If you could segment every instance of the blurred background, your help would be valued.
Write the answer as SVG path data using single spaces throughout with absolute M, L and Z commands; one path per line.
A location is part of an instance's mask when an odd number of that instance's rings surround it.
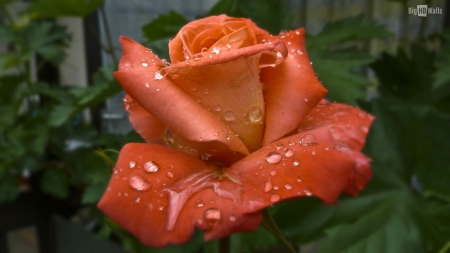
M 259 26 L 273 33 L 305 26 L 307 33 L 307 50 L 318 78 L 329 91 L 328 99 L 357 106 L 375 115 L 376 120 L 370 130 L 364 153 L 372 158 L 373 178 L 357 199 L 343 195 L 337 205 L 324 206 L 319 199 L 309 198 L 277 204 L 269 210 L 283 233 L 299 252 L 389 252 L 450 252 L 450 67 L 450 2 L 442 0 L 337 0 L 154 0 L 150 1 L 138 0 L 0 0 L 0 253 L 143 252 L 217 252 L 217 241 L 204 243 L 199 231 L 186 245 L 154 249 L 145 246 L 102 214 L 96 206 L 108 183 L 117 153 L 126 142 L 144 142 L 132 129 L 122 105 L 123 91 L 111 74 L 117 67 L 122 52 L 117 39 L 123 34 L 144 44 L 163 58 L 168 59 L 167 43 L 186 22 L 205 16 L 219 14 L 251 18 Z M 231 237 L 231 252 L 287 252 L 276 238 L 262 228 L 253 232 L 237 234 Z M 425 18 L 413 14 L 418 5 L 427 5 L 430 10 Z

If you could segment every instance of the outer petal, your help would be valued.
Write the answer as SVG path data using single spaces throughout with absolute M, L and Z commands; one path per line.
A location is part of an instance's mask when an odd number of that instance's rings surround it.
M 150 144 L 128 144 L 122 149 L 108 188 L 98 205 L 101 210 L 123 227 L 138 237 L 141 241 L 150 246 L 161 247 L 170 243 L 179 244 L 188 241 L 196 227 L 205 231 L 205 240 L 228 236 L 235 232 L 250 231 L 256 229 L 262 218 L 260 212 L 249 214 L 243 214 L 243 195 L 246 187 L 239 179 L 222 176 L 217 166 L 208 165 L 197 159 L 184 153 L 167 147 Z
M 260 149 L 263 136 L 264 124 L 264 100 L 262 92 L 262 86 L 259 80 L 259 67 L 274 66 L 282 61 L 287 52 L 283 42 L 270 45 L 258 45 L 210 55 L 210 57 L 205 56 L 188 64 L 184 63 L 175 64 L 161 71 L 171 80 L 200 104 L 230 128 L 246 146 L 250 152 Z M 236 138 L 236 136 L 228 134 L 227 138 Z
M 280 138 L 296 128 L 309 111 L 324 97 L 327 92 L 316 77 L 306 52 L 305 43 L 305 30 L 302 28 L 295 31 L 292 31 L 281 36 L 261 36 L 257 39 L 267 43 L 273 43 L 281 39 L 287 46 L 289 55 L 283 63 L 274 68 L 266 68 L 261 70 L 261 81 L 267 85 L 265 94 L 266 110 L 267 111 L 265 135 L 263 145 L 267 144 Z
M 244 195 L 245 211 L 249 212 L 261 209 L 282 200 L 307 196 L 316 196 L 322 199 L 327 204 L 334 203 L 345 187 L 355 165 L 355 161 L 346 154 L 333 148 L 334 140 L 328 128 L 320 128 L 314 130 L 291 136 L 268 145 L 238 162 L 224 172 L 232 178 L 239 178 L 247 189 Z M 314 144 L 306 145 L 301 141 L 312 136 L 316 139 Z
M 240 152 L 244 154 L 248 154 L 247 149 L 238 138 L 227 139 L 225 136 L 231 132 L 226 126 L 174 84 L 171 79 L 161 76 L 159 71 L 167 66 L 150 51 L 134 41 L 125 37 L 121 37 L 120 41 L 124 49 L 124 53 L 119 66 L 119 71 L 114 73 L 115 77 L 130 96 L 147 111 L 158 119 L 172 130 L 190 140 L 202 142 L 218 141 L 223 143 L 228 146 L 231 150 Z
M 353 195 L 357 195 L 360 190 L 363 189 L 371 177 L 372 173 L 370 169 L 370 159 L 364 156 L 360 151 L 364 145 L 369 128 L 374 118 L 373 116 L 364 112 L 357 108 L 342 104 L 332 104 L 323 99 L 308 115 L 298 128 L 298 132 L 308 131 L 319 128 L 327 127 L 331 132 L 335 143 L 334 147 L 339 150 L 346 153 L 356 161 L 356 166 L 346 187 L 346 192 Z
M 165 127 L 161 121 L 156 118 L 144 109 L 138 104 L 127 94 L 124 99 L 124 106 L 125 110 L 129 113 L 129 119 L 134 128 L 141 136 L 147 143 L 164 144 L 163 135 Z

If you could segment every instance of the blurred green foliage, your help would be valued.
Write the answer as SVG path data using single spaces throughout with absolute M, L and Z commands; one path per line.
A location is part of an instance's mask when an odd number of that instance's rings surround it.
M 364 153 L 372 158 L 373 178 L 357 199 L 343 195 L 336 206 L 325 206 L 319 199 L 309 198 L 277 204 L 269 210 L 286 238 L 295 246 L 315 241 L 323 253 L 359 252 L 438 252 L 450 243 L 450 159 L 446 158 L 450 145 L 450 30 L 429 36 L 422 44 L 411 43 L 393 55 L 385 52 L 377 57 L 368 54 L 367 46 L 370 41 L 392 35 L 385 27 L 361 15 L 329 23 L 316 35 L 307 34 L 307 50 L 319 79 L 329 91 L 328 99 L 360 106 L 375 116 L 376 120 L 370 130 Z M 101 236 L 118 235 L 125 249 L 132 252 L 216 252 L 218 241 L 204 243 L 201 232 L 197 231 L 190 242 L 185 245 L 155 249 L 144 246 L 133 236 L 96 210 L 95 205 L 107 186 L 118 150 L 127 142 L 142 140 L 135 132 L 126 135 L 102 133 L 94 125 L 82 121 L 82 112 L 97 105 L 122 90 L 111 74 L 118 64 L 102 67 L 97 71 L 89 87 L 65 89 L 54 83 L 43 80 L 32 81 L 29 61 L 39 55 L 38 70 L 47 63 L 57 67 L 65 58 L 65 51 L 72 38 L 65 28 L 46 18 L 65 16 L 85 16 L 101 6 L 103 0 L 39 0 L 32 2 L 19 19 L 14 20 L 6 8 L 12 1 L 0 1 L 0 9 L 6 18 L 0 25 L 0 42 L 8 44 L 8 50 L 0 53 L 0 186 L 0 202 L 12 200 L 17 196 L 21 185 L 36 181 L 40 190 L 57 198 L 65 198 L 75 189 L 83 194 L 78 204 L 91 206 L 94 216 L 98 217 Z M 274 34 L 282 30 L 293 29 L 295 14 L 282 0 L 221 0 L 205 15 L 226 14 L 231 16 L 251 18 L 256 24 Z M 182 14 L 173 11 L 160 15 L 143 26 L 144 43 L 162 58 L 168 58 L 167 43 L 188 20 Z M 236 234 L 231 237 L 232 252 L 247 252 L 270 251 L 282 247 L 275 237 L 261 227 L 254 232 Z M 439 41 L 444 45 L 438 53 L 426 47 L 426 41 Z M 365 101 L 368 87 L 375 88 L 377 96 Z M 369 70 L 375 73 L 376 84 L 365 76 Z

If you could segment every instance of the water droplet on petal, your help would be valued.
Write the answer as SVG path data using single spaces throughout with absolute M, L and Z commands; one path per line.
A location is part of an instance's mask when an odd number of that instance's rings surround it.
M 190 87 L 191 91 L 196 91 L 197 89 L 197 87 L 193 85 Z
M 236 220 L 236 216 L 232 214 L 229 216 L 229 220 L 233 222 Z
M 315 150 L 312 150 L 312 155 L 314 156 L 316 154 Z
M 276 149 L 279 150 L 280 150 L 284 148 L 284 146 L 282 142 L 280 142 L 276 144 Z
M 147 172 L 156 172 L 158 171 L 160 167 L 156 162 L 151 161 L 144 163 L 144 170 Z
M 163 77 L 158 70 L 156 73 L 155 71 L 155 76 L 154 76 L 156 80 L 159 80 L 163 78 Z
M 295 154 L 293 149 L 288 148 L 285 152 L 285 156 L 287 157 L 291 157 Z
M 294 166 L 298 166 L 300 162 L 299 163 L 299 159 L 295 158 L 293 160 L 293 164 Z
M 231 121 L 235 120 L 235 117 L 232 111 L 228 111 L 224 113 L 223 118 L 227 121 Z
M 270 201 L 272 202 L 276 202 L 280 200 L 281 198 L 279 194 L 272 194 L 270 197 Z
M 216 105 L 214 108 L 215 111 L 221 111 L 222 109 L 223 108 L 219 105 Z
M 303 146 L 313 146 L 317 144 L 317 140 L 315 136 L 311 134 L 306 134 L 308 135 L 303 136 L 300 141 L 300 144 Z
M 199 208 L 204 206 L 203 201 L 201 199 L 197 199 L 196 202 L 196 206 L 199 207 Z
M 139 203 L 140 201 L 140 197 L 136 197 L 135 200 L 136 203 Z
M 317 107 L 321 108 L 326 107 L 330 104 L 327 100 L 323 99 L 317 104 L 316 108 Z
M 289 139 L 288 145 L 291 146 L 295 145 L 295 139 L 291 139 L 290 141 Z
M 361 126 L 360 125 L 359 130 L 365 134 L 367 134 L 369 130 L 367 126 Z
M 141 62 L 141 63 L 143 67 L 147 67 L 148 65 L 147 60 L 146 59 L 142 59 Z
M 279 34 L 280 39 L 281 38 L 284 38 L 286 36 L 287 32 L 286 30 L 281 30 Z
M 159 205 L 158 210 L 162 211 L 164 208 L 162 205 Z
M 306 102 L 308 102 L 309 101 L 307 97 L 305 97 L 304 100 Z
M 297 178 L 297 182 L 302 182 L 302 179 L 299 175 Z
M 311 196 L 312 194 L 312 192 L 310 188 L 306 188 L 304 191 L 304 192 L 307 196 Z
M 173 178 L 174 175 L 173 174 L 171 171 L 168 171 L 166 174 L 167 177 L 172 178 Z
M 226 46 L 228 48 L 232 48 L 231 44 L 229 43 L 227 43 Z
M 196 102 L 201 103 L 202 101 L 200 97 L 197 97 L 195 98 Z
M 304 53 L 299 49 L 298 51 L 297 49 L 297 53 L 301 55 Z
M 286 182 L 285 187 L 287 190 L 291 190 L 292 189 L 292 185 L 288 183 L 287 184 Z
M 152 185 L 152 183 L 147 181 L 142 177 L 138 175 L 134 174 L 133 174 L 129 177 L 128 181 L 130 186 L 135 189 L 139 191 L 146 191 L 150 189 Z
M 251 122 L 256 123 L 260 122 L 262 120 L 263 116 L 263 114 L 260 108 L 261 107 L 256 106 L 252 106 L 249 110 L 249 118 Z
M 271 164 L 275 164 L 279 162 L 280 162 L 281 158 L 282 158 L 281 156 L 278 152 L 274 151 L 270 152 L 269 152 L 266 157 L 266 161 Z
M 272 183 L 269 181 L 267 181 L 264 185 L 264 192 L 269 192 L 272 188 Z
M 215 54 L 219 54 L 220 52 L 220 48 L 216 47 L 215 46 L 212 50 L 213 53 Z
M 130 169 L 132 169 L 136 166 L 136 162 L 134 161 L 130 161 L 129 166 Z
M 206 95 L 210 93 L 209 89 L 205 89 L 204 91 L 204 95 L 205 93 Z
M 275 176 L 277 174 L 276 171 L 273 170 L 269 173 L 273 176 Z
M 219 209 L 215 208 L 211 208 L 204 211 L 204 219 L 211 225 L 215 225 L 220 219 L 221 214 Z
M 358 114 L 357 114 L 359 118 L 364 119 L 366 118 L 366 114 L 362 112 L 358 112 Z

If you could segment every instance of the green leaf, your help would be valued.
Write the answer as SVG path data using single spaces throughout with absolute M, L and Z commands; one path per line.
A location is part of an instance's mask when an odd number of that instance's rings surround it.
M 260 27 L 267 30 L 272 34 L 277 34 L 281 31 L 291 29 L 295 18 L 295 14 L 292 9 L 289 8 L 284 1 L 278 0 L 255 1 L 253 0 L 221 0 L 214 5 L 208 14 L 209 15 L 227 14 L 228 16 L 249 18 Z
M 443 31 L 440 35 L 443 39 L 442 43 L 446 43 L 444 47 L 442 48 L 440 53 L 437 56 L 436 62 L 436 66 L 437 70 L 434 74 L 435 80 L 433 85 L 433 89 L 437 90 L 437 89 L 441 88 L 445 85 L 450 85 L 450 44 L 448 43 L 450 40 L 450 30 Z
M 96 184 L 98 185 L 91 185 L 87 186 L 83 195 L 82 203 L 85 204 L 94 204 L 98 202 L 103 195 L 108 184 L 102 185 Z
M 260 225 L 255 231 L 244 233 L 238 233 L 231 236 L 231 252 L 242 252 L 240 253 L 249 252 L 247 253 L 254 252 L 257 250 L 261 251 L 262 249 L 267 251 L 274 248 L 278 246 L 278 240 L 269 232 Z
M 384 25 L 380 25 L 376 20 L 365 20 L 363 15 L 359 15 L 359 16 L 347 18 L 342 20 L 327 23 L 323 29 L 316 35 L 307 37 L 307 47 L 317 49 L 325 49 L 336 44 L 351 41 L 367 40 L 372 39 L 386 37 L 392 34 L 386 29 Z
M 155 19 L 154 19 L 147 24 L 142 27 L 143 34 L 150 42 L 175 36 L 182 27 L 188 23 L 184 16 L 179 13 L 171 10 L 168 14 L 161 14 Z
M 41 179 L 41 184 L 42 190 L 46 193 L 50 194 L 58 198 L 63 198 L 67 197 L 69 192 L 68 185 L 68 177 L 67 173 L 60 169 L 56 168 L 49 168 L 51 169 L 47 169 Z
M 15 199 L 19 193 L 19 188 L 16 182 L 17 178 L 16 178 L 11 175 L 7 175 L 5 176 L 0 176 L 0 203 L 1 203 Z
M 16 37 L 15 36 L 14 32 L 12 29 L 12 27 L 1 24 L 0 25 L 0 41 L 5 42 L 14 42 Z
M 71 38 L 71 34 L 67 33 L 65 27 L 56 25 L 52 22 L 44 21 L 46 22 L 33 22 L 27 27 L 21 31 L 28 46 L 30 48 L 35 51 L 39 54 L 46 60 L 57 66 L 63 61 L 66 56 L 65 50 L 67 47 Z
M 108 98 L 116 94 L 122 90 L 121 87 L 113 77 L 114 66 L 103 66 L 94 74 L 93 81 L 93 85 L 85 88 L 72 88 L 71 93 L 75 96 L 58 105 L 54 108 L 50 116 L 49 125 L 56 127 L 60 126 L 69 120 L 75 115 L 92 106 L 98 105 Z
M 355 48 L 351 48 L 332 52 L 325 50 L 317 50 L 313 49 L 308 51 L 310 58 L 313 63 L 313 69 L 317 72 L 318 78 L 329 91 L 328 96 L 330 100 L 337 101 L 349 104 L 355 104 L 356 99 L 364 98 L 366 94 L 363 87 L 373 85 L 369 80 L 360 73 L 358 73 L 354 70 L 372 62 L 375 58 L 363 51 Z
M 88 15 L 91 13 L 101 5 L 103 4 L 103 0 L 46 0 L 36 0 L 31 3 L 27 11 L 37 17 L 42 18 L 51 18 L 63 16 L 72 16 L 83 17 Z

